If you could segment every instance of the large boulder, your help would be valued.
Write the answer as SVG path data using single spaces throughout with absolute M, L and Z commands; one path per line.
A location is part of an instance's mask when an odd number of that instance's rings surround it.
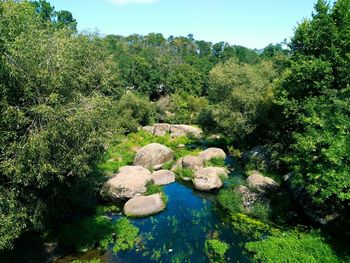
M 226 159 L 226 154 L 222 149 L 218 148 L 209 148 L 205 150 L 201 152 L 200 152 L 198 156 L 203 159 L 203 160 L 208 161 L 214 158 Z
M 193 180 L 194 188 L 198 190 L 205 191 L 209 191 L 213 189 L 218 189 L 222 187 L 223 183 L 221 179 L 223 177 L 227 177 L 227 171 L 225 168 L 213 167 L 207 167 L 199 170 L 194 173 Z
M 146 183 L 152 179 L 151 172 L 144 168 L 140 166 L 125 166 L 120 168 L 118 173 L 109 179 L 106 183 L 104 188 L 107 192 L 108 197 L 115 200 L 122 199 L 127 199 L 132 198 L 137 195 L 146 192 Z
M 149 196 L 138 196 L 131 199 L 126 202 L 123 210 L 125 215 L 133 217 L 143 217 L 153 215 L 158 213 L 164 210 L 166 205 L 165 204 L 162 198 L 162 194 L 161 193 L 157 193 Z
M 143 130 L 152 134 L 154 134 L 154 126 L 145 126 L 141 128 L 143 129 L 141 130 Z
M 188 156 L 183 157 L 178 160 L 172 169 L 172 170 L 176 170 L 178 168 L 188 168 L 192 170 L 198 170 L 204 167 L 205 166 L 204 161 L 202 158 L 196 156 L 192 156 L 188 155 Z
M 268 177 L 263 176 L 262 174 L 257 171 L 253 171 L 246 181 L 247 181 L 249 187 L 256 190 L 260 192 L 267 192 L 265 191 L 276 189 L 278 186 L 278 184 L 272 179 Z
M 163 145 L 156 143 L 152 143 L 140 149 L 137 153 L 134 159 L 134 165 L 141 166 L 148 168 L 157 169 L 161 168 L 166 162 L 172 161 L 174 157 L 173 152 L 171 149 Z
M 154 124 L 154 132 L 153 134 L 157 136 L 162 136 L 166 135 L 166 133 L 170 131 L 170 129 L 171 125 L 169 124 L 164 123 L 160 123 L 158 124 Z
M 196 127 L 195 127 L 188 125 L 171 125 L 170 129 L 171 137 L 179 137 L 189 135 L 191 135 L 197 138 L 201 137 L 202 133 L 202 130 Z
M 172 171 L 166 170 L 160 170 L 152 173 L 152 178 L 155 184 L 158 185 L 164 185 L 172 183 L 175 181 L 175 175 Z

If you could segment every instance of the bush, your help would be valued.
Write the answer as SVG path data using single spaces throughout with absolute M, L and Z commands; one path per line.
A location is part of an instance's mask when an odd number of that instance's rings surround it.
M 252 209 L 249 214 L 252 217 L 260 220 L 266 222 L 268 221 L 270 212 L 270 208 L 269 205 L 261 202 L 256 202 L 252 208 Z
M 212 239 L 210 240 L 206 240 L 204 249 L 205 251 L 205 253 L 208 257 L 210 262 L 215 263 L 227 262 L 225 258 L 225 255 L 226 253 L 229 249 L 229 245 L 226 243 L 222 241 L 216 239 Z
M 262 241 L 250 242 L 245 246 L 248 251 L 254 255 L 254 259 L 258 262 L 274 263 L 285 262 L 316 263 L 320 262 L 329 263 L 341 262 L 340 260 L 332 249 L 319 234 L 313 233 L 314 234 L 309 234 L 286 232 L 281 235 L 275 236 L 271 236 Z
M 238 213 L 243 212 L 244 209 L 241 195 L 238 193 L 232 188 L 228 189 L 221 189 L 217 197 L 217 201 L 219 206 L 224 209 L 230 212 L 231 213 Z

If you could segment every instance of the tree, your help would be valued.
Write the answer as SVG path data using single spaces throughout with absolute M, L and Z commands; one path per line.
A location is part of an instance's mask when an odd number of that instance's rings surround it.
M 350 84 L 349 69 L 350 58 L 349 54 L 350 42 L 350 15 L 350 0 L 338 0 L 332 8 L 326 1 L 320 0 L 315 4 L 315 12 L 310 20 L 304 20 L 297 28 L 291 42 L 290 46 L 292 53 L 291 66 L 284 72 L 279 93 L 278 104 L 282 106 L 284 111 L 284 129 L 287 140 L 286 147 L 291 146 L 286 157 L 291 169 L 295 172 L 294 184 L 305 188 L 318 208 L 323 208 L 329 212 L 334 211 L 338 212 L 345 211 L 349 207 L 350 197 L 350 180 L 349 173 L 350 161 L 349 157 L 350 133 L 349 88 Z

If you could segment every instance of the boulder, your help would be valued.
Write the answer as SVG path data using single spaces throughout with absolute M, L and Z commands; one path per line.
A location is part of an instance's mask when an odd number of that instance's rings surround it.
M 143 217 L 153 215 L 158 213 L 164 210 L 166 205 L 165 204 L 162 198 L 162 194 L 160 193 L 159 193 L 147 196 L 138 196 L 131 199 L 126 202 L 123 210 L 125 215 L 133 217 Z
M 175 175 L 172 171 L 166 170 L 160 170 L 153 173 L 152 174 L 152 178 L 153 180 L 156 185 L 164 185 L 172 183 L 175 181 Z
M 140 166 L 125 166 L 120 168 L 118 173 L 109 179 L 106 183 L 104 188 L 107 192 L 108 197 L 115 200 L 122 199 L 127 199 L 132 198 L 137 195 L 146 192 L 146 183 L 152 179 L 151 172 L 144 168 Z
M 154 124 L 154 132 L 153 134 L 157 136 L 162 136 L 166 135 L 166 133 L 170 131 L 170 126 L 172 125 L 164 123 L 159 123 L 161 124 Z
M 257 171 L 253 171 L 251 175 L 248 177 L 246 181 L 247 181 L 249 187 L 256 190 L 260 192 L 266 192 L 267 190 L 276 189 L 278 186 L 278 184 L 272 179 L 268 177 L 263 176 L 262 174 Z
M 199 170 L 194 173 L 194 176 L 193 181 L 195 189 L 203 191 L 209 191 L 213 189 L 218 189 L 222 187 L 223 183 L 221 179 L 221 177 L 227 177 L 227 171 L 225 168 L 213 167 L 207 167 Z
M 134 159 L 134 165 L 141 166 L 148 168 L 158 169 L 162 167 L 166 162 L 172 161 L 174 157 L 173 152 L 171 149 L 163 145 L 156 143 L 152 143 L 140 149 L 137 153 Z
M 197 138 L 201 137 L 202 133 L 202 130 L 196 127 L 195 127 L 188 125 L 171 125 L 170 129 L 171 137 L 179 137 L 189 135 L 191 135 Z
M 204 160 L 201 158 L 196 156 L 192 156 L 188 155 L 188 156 L 183 157 L 178 160 L 175 165 L 175 169 L 178 168 L 188 168 L 194 170 L 198 170 L 204 167 Z
M 222 149 L 218 148 L 209 148 L 205 150 L 201 152 L 200 152 L 198 156 L 204 160 L 204 161 L 208 161 L 214 158 L 219 158 L 224 159 L 226 158 L 226 154 Z
M 143 129 L 141 130 L 143 130 L 152 134 L 154 134 L 154 126 L 145 126 L 141 128 Z

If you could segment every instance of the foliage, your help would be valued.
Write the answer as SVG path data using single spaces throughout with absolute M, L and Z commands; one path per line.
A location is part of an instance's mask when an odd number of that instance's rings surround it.
M 157 185 L 152 181 L 150 181 L 146 183 L 146 189 L 147 189 L 145 193 L 143 194 L 147 195 L 145 196 L 154 194 L 158 193 L 162 193 L 163 191 L 163 187 L 159 185 Z
M 315 204 L 328 211 L 344 212 L 349 206 L 350 196 L 350 181 L 348 176 L 350 167 L 349 151 L 350 139 L 349 130 L 350 124 L 349 97 L 349 67 L 350 57 L 348 53 L 350 40 L 348 33 L 350 29 L 349 0 L 338 0 L 332 7 L 325 0 L 319 0 L 316 4 L 312 19 L 303 21 L 297 28 L 290 44 L 292 53 L 290 66 L 282 75 L 278 92 L 277 104 L 282 107 L 284 115 L 283 126 L 284 138 L 280 138 L 284 143 L 285 159 L 295 174 L 293 184 L 298 187 L 302 186 L 307 190 Z
M 210 240 L 206 240 L 205 245 L 205 249 L 204 247 L 205 252 L 208 257 L 210 262 L 215 263 L 226 262 L 225 255 L 226 253 L 229 249 L 229 244 L 226 243 L 222 241 L 216 239 L 212 239 Z
M 193 170 L 189 168 L 179 167 L 175 170 L 176 177 L 181 179 L 188 178 L 192 179 L 194 174 Z
M 75 260 L 70 263 L 101 263 L 100 259 L 94 259 L 90 260 Z
M 282 234 L 274 236 L 270 236 L 263 240 L 247 243 L 245 247 L 248 251 L 254 255 L 256 262 L 274 262 L 303 262 L 307 263 L 326 262 L 324 263 L 342 262 L 340 260 L 332 249 L 318 233 L 305 233 L 283 232 Z
M 266 121 L 266 116 L 264 115 L 267 111 L 273 97 L 273 91 L 272 82 L 275 77 L 275 73 L 271 62 L 263 62 L 256 65 L 240 64 L 236 60 L 232 59 L 224 63 L 220 63 L 213 68 L 210 73 L 209 98 L 211 105 L 207 110 L 201 113 L 199 120 L 206 130 L 211 131 L 219 131 L 223 133 L 231 139 L 240 140 L 252 133 L 258 127 L 259 123 Z
M 268 204 L 261 202 L 257 202 L 253 205 L 252 209 L 249 214 L 252 217 L 260 220 L 264 222 L 267 222 L 269 218 L 270 210 L 270 208 Z
M 125 218 L 112 222 L 107 216 L 95 216 L 97 217 L 85 218 L 64 226 L 59 236 L 59 240 L 62 245 L 71 247 L 80 252 L 85 252 L 90 249 L 94 248 L 97 243 L 99 248 L 104 250 L 108 248 L 111 243 L 113 250 L 116 253 L 121 250 L 131 249 L 134 245 L 139 230 L 134 226 Z
M 226 163 L 225 165 L 225 160 L 221 158 L 215 157 L 217 158 L 213 158 L 205 162 L 205 165 L 208 166 L 221 167 L 225 167 Z
M 241 195 L 234 190 L 234 188 L 231 188 L 227 189 L 221 189 L 217 197 L 217 201 L 219 206 L 224 209 L 230 212 L 231 213 L 239 213 L 243 212 L 243 206 L 242 199 Z

